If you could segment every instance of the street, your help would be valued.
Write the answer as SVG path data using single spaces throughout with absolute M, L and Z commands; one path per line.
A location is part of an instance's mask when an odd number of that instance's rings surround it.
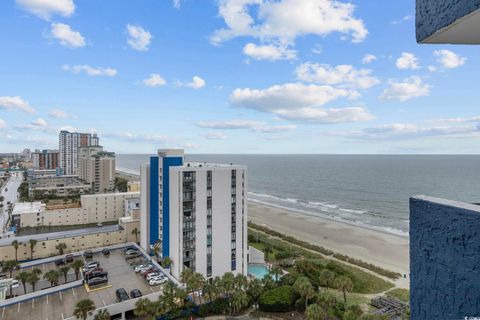
M 4 198 L 3 207 L 0 211 L 0 233 L 4 232 L 6 228 L 6 224 L 8 220 L 8 202 L 14 203 L 17 201 L 18 197 L 17 191 L 19 187 L 22 182 L 22 172 L 13 172 L 11 176 L 5 185 L 1 190 L 0 193 Z

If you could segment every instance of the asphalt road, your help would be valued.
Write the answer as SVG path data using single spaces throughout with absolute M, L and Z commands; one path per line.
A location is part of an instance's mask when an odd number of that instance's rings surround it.
M 3 233 L 5 229 L 8 218 L 7 209 L 8 207 L 7 202 L 15 203 L 18 199 L 18 195 L 17 191 L 19 187 L 22 182 L 22 173 L 12 173 L 12 175 L 0 192 L 0 193 L 4 198 L 4 205 L 0 213 L 0 232 Z

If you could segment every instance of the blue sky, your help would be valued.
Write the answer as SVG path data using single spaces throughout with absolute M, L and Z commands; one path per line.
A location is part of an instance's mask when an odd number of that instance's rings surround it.
M 61 128 L 98 133 L 105 149 L 121 153 L 151 153 L 158 148 L 181 147 L 193 153 L 480 153 L 480 118 L 476 98 L 478 71 L 480 64 L 479 48 L 474 46 L 419 45 L 415 42 L 414 1 L 246 0 L 104 0 L 100 1 L 70 0 L 9 0 L 0 2 L 0 29 L 2 60 L 0 64 L 0 151 L 19 151 L 25 147 L 37 149 L 58 147 L 58 132 Z

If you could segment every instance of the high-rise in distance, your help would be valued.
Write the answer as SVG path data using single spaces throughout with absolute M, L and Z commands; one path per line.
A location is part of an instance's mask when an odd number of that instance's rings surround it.
M 96 134 L 71 132 L 65 130 L 61 130 L 59 136 L 59 166 L 61 170 L 61 175 L 76 175 L 78 166 L 78 152 L 80 147 L 97 146 L 99 145 L 99 139 Z

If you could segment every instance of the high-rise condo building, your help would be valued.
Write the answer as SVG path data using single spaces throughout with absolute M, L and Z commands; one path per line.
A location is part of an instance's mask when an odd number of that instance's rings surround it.
M 114 191 L 115 173 L 115 153 L 103 151 L 103 147 L 99 146 L 88 146 L 86 147 L 80 147 L 78 153 L 78 164 L 77 173 L 79 178 L 91 184 L 93 193 L 105 193 Z
M 76 175 L 78 166 L 78 150 L 80 147 L 97 146 L 99 145 L 99 139 L 96 134 L 84 133 L 73 133 L 63 130 L 59 133 L 59 164 L 61 171 L 61 175 Z
M 58 168 L 59 166 L 59 151 L 57 150 L 44 150 L 40 151 L 37 151 L 31 154 L 32 156 L 33 164 L 33 168 L 39 170 L 54 170 Z
M 202 274 L 208 279 L 229 272 L 247 274 L 247 170 L 245 166 L 198 163 L 184 163 L 184 150 L 158 150 L 158 156 L 151 157 L 150 163 L 141 166 L 141 245 L 147 250 L 158 247 L 163 257 L 169 257 L 172 261 L 171 272 L 174 277 L 179 278 L 182 271 L 187 268 Z

